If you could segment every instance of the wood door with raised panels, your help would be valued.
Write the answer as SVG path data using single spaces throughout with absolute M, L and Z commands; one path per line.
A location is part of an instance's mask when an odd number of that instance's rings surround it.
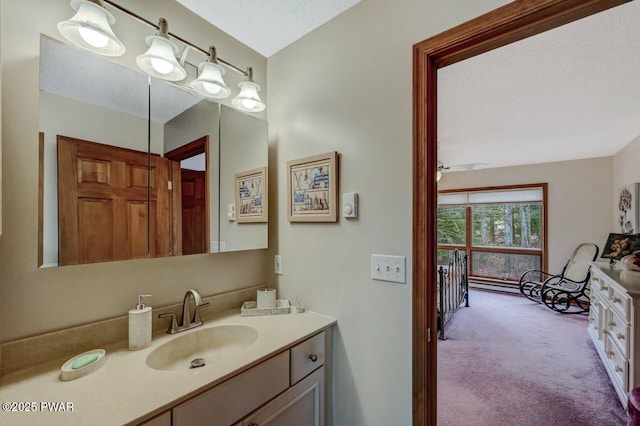
M 149 209 L 147 199 L 147 153 L 61 136 L 57 136 L 58 167 L 59 259 L 59 265 L 79 264 L 148 257 L 148 225 Z
M 198 171 L 183 169 L 181 170 L 182 210 L 182 254 L 197 254 L 206 252 L 206 175 L 204 171 Z

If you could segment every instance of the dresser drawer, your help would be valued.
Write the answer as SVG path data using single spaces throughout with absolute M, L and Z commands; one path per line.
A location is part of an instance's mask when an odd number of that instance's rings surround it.
M 609 293 L 609 299 L 611 307 L 619 313 L 620 315 L 626 322 L 630 322 L 631 314 L 632 299 L 624 290 L 617 288 L 619 287 L 610 286 Z
M 589 313 L 589 326 L 596 334 L 598 340 L 603 342 L 603 333 L 602 320 L 603 316 L 606 312 L 600 301 L 592 301 Z
M 601 295 L 603 291 L 607 291 L 602 288 L 603 287 L 603 283 L 599 276 L 593 274 L 590 279 L 590 289 L 593 296 L 594 291 L 595 292 L 599 292 Z
M 629 364 L 628 360 L 622 353 L 613 341 L 609 335 L 607 335 L 605 344 L 607 361 L 607 368 L 615 380 L 625 393 L 629 393 L 629 373 L 628 375 Z
M 321 332 L 315 336 L 310 338 L 291 349 L 291 386 L 324 364 L 325 360 L 325 350 L 324 346 L 325 338 L 325 333 Z
M 607 310 L 605 328 L 607 333 L 611 339 L 618 347 L 624 357 L 628 359 L 630 355 L 630 345 L 629 341 L 630 331 L 630 327 L 628 323 L 622 319 L 618 313 L 614 310 Z

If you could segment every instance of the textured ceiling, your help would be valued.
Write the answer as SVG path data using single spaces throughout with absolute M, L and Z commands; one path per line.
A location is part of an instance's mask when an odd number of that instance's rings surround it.
M 165 123 L 202 100 L 201 98 L 171 84 L 154 78 L 151 87 L 151 108 L 149 109 L 149 92 L 148 77 L 144 73 L 131 70 L 98 55 L 88 53 L 50 38 L 43 36 L 41 40 L 40 73 L 40 89 L 57 95 L 147 119 L 150 112 L 152 121 Z
M 640 2 L 634 1 L 593 16 L 439 70 L 439 105 L 439 158 L 447 165 L 483 162 L 495 167 L 577 159 L 613 155 L 640 134 Z
M 176 0 L 180 3 L 222 30 L 266 57 L 270 56 L 356 4 L 361 0 L 228 0 Z

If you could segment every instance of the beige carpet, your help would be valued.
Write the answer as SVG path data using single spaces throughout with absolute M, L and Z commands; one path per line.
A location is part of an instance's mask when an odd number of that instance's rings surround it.
M 446 332 L 448 340 L 438 342 L 438 425 L 481 425 L 616 426 L 626 425 L 626 414 L 611 384 L 587 332 L 587 316 L 558 314 L 521 296 L 472 289 L 469 308 L 462 307 L 447 324 Z

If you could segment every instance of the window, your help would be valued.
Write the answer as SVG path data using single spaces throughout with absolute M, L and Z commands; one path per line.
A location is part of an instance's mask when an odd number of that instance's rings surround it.
M 469 253 L 470 276 L 478 280 L 511 283 L 517 282 L 521 274 L 529 269 L 546 269 L 545 239 L 546 184 L 529 185 L 448 191 L 440 192 L 438 199 L 437 231 L 438 243 L 438 264 L 445 264 L 451 250 L 457 249 Z

